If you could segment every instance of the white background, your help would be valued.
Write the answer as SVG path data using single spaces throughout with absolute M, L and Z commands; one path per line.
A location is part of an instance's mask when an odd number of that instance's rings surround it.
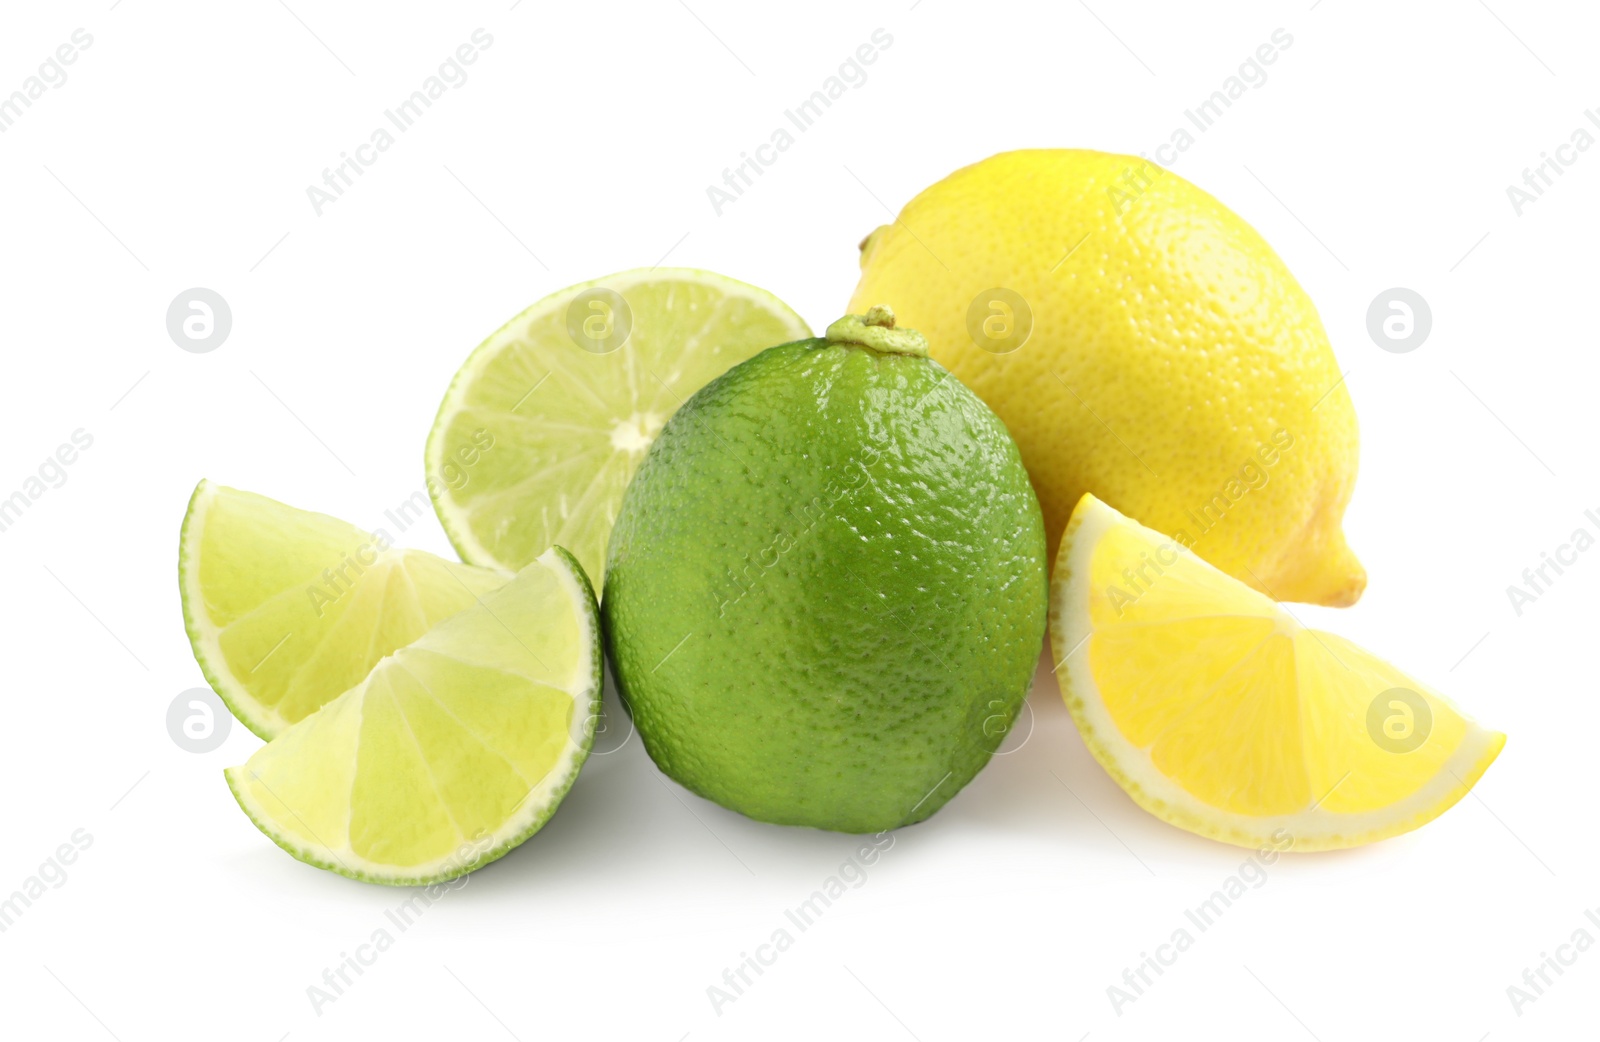
M 9 6 L 0 39 L 0 94 L 14 90 L 80 26 L 95 42 L 0 138 L 0 351 L 4 355 L 0 495 L 9 495 L 79 427 L 95 443 L 0 541 L 5 691 L 0 740 L 0 894 L 20 884 L 77 828 L 94 843 L 0 939 L 0 1032 L 9 1038 L 297 1040 L 396 1037 L 691 1039 L 1551 1039 L 1594 1034 L 1600 948 L 1589 951 L 1519 1017 L 1505 989 L 1581 926 L 1600 900 L 1594 806 L 1596 551 L 1517 616 L 1505 590 L 1600 508 L 1594 453 L 1594 260 L 1600 148 L 1586 153 L 1520 217 L 1505 192 L 1600 106 L 1595 17 L 1575 3 L 1328 1 L 1275 4 L 862 2 L 831 4 L 470 2 L 434 5 L 107 2 Z M 1283 859 L 1139 1000 L 1115 1012 L 1106 992 L 1248 856 L 1164 825 L 1136 808 L 1085 753 L 1045 666 L 1010 749 L 931 821 L 899 833 L 893 848 L 720 1017 L 706 993 L 845 860 L 856 839 L 752 823 L 667 784 L 634 741 L 593 760 L 543 833 L 432 908 L 318 1017 L 305 989 L 376 930 L 405 895 L 308 868 L 271 845 L 238 810 L 220 774 L 259 745 L 241 725 L 217 752 L 190 754 L 168 738 L 164 714 L 177 693 L 203 683 L 183 631 L 176 582 L 177 531 L 191 487 L 203 476 L 372 526 L 422 484 L 422 443 L 446 383 L 471 346 L 537 297 L 569 283 L 660 261 L 714 269 L 774 290 L 819 329 L 842 312 L 856 278 L 856 243 L 922 187 L 987 154 L 1024 145 L 1151 150 L 1279 27 L 1295 42 L 1174 168 L 1236 209 L 1274 244 L 1318 304 L 1357 404 L 1365 451 L 1347 530 L 1372 579 L 1358 607 L 1304 612 L 1436 684 L 1510 741 L 1472 796 L 1422 831 L 1358 851 Z M 305 192 L 479 26 L 494 38 L 470 73 L 319 218 Z M 705 192 L 880 27 L 894 43 L 744 197 L 717 216 Z M 165 330 L 167 304 L 193 285 L 218 290 L 233 308 L 233 333 L 213 354 L 180 352 Z M 1434 313 L 1430 339 L 1409 355 L 1381 351 L 1365 331 L 1368 304 L 1393 285 L 1418 290 Z M 449 553 L 431 518 L 401 542 Z

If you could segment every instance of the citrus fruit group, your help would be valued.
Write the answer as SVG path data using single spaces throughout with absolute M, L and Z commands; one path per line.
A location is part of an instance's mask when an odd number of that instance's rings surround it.
M 826 336 L 770 348 L 708 384 L 669 420 L 630 484 L 611 538 L 603 607 L 608 653 L 646 749 L 665 773 L 701 795 L 759 820 L 855 832 L 877 831 L 924 819 L 950 799 L 985 764 L 1019 711 L 1039 655 L 1046 610 L 1045 551 L 1042 516 L 1013 441 L 995 414 L 926 354 L 925 340 L 876 308 L 830 325 Z
M 1014 435 L 1042 503 L 1052 553 L 1075 505 L 1086 492 L 1191 546 L 1202 558 L 1277 600 L 1353 604 L 1365 587 L 1365 572 L 1345 541 L 1341 524 L 1357 475 L 1358 437 L 1353 407 L 1315 306 L 1275 252 L 1244 220 L 1195 185 L 1140 158 L 1083 150 L 1043 149 L 1004 153 L 957 171 L 912 199 L 894 222 L 873 232 L 862 245 L 861 276 L 850 307 L 891 300 L 900 319 L 927 335 L 932 354 L 994 409 Z

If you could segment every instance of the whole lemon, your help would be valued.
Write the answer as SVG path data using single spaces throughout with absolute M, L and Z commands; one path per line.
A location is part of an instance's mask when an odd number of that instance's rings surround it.
M 826 336 L 773 347 L 734 367 L 692 396 L 668 421 L 627 488 L 609 544 L 603 604 L 604 634 L 615 677 L 649 754 L 664 772 L 700 795 L 759 820 L 852 832 L 874 832 L 925 819 L 981 770 L 1010 727 L 1031 684 L 1047 620 L 1046 549 L 1041 511 L 1012 439 L 993 412 L 927 355 L 926 340 L 876 308 L 830 325 Z
M 1140 158 L 1092 151 L 1051 149 L 1007 152 L 962 169 L 918 194 L 892 224 L 878 228 L 861 245 L 862 274 L 851 309 L 882 301 L 929 338 L 931 354 L 988 403 L 1011 429 L 1041 501 L 1052 558 L 1075 503 L 1087 492 L 1186 545 L 1213 564 L 1277 600 L 1352 605 L 1365 588 L 1365 571 L 1346 543 L 1340 524 L 1357 476 L 1358 434 L 1353 407 L 1315 306 L 1275 252 L 1245 221 L 1192 183 Z

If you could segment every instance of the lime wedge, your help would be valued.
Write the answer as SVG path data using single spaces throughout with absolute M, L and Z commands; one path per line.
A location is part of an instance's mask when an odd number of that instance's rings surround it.
M 185 621 L 195 657 L 209 682 L 241 722 L 267 740 L 360 682 L 385 655 L 409 643 L 507 580 L 506 573 L 450 562 L 425 552 L 391 548 L 387 538 L 331 517 L 290 507 L 266 497 L 202 480 L 192 496 L 181 532 L 179 574 Z
M 478 347 L 459 371 L 443 400 L 426 448 L 426 470 L 437 513 L 462 559 L 474 564 L 516 571 L 555 543 L 570 548 L 599 589 L 602 583 L 607 543 L 626 485 L 662 425 L 685 400 L 715 377 L 766 348 L 810 336 L 805 321 L 770 293 L 716 274 L 688 269 L 652 269 L 625 272 L 553 293 L 514 318 Z
M 301 861 L 353 878 L 394 885 L 430 885 L 456 878 L 502 856 L 536 832 L 551 817 L 589 752 L 601 705 L 601 657 L 597 605 L 592 589 L 573 556 L 554 546 L 505 584 L 380 662 L 367 678 L 260 749 L 244 764 L 224 772 L 240 807 L 269 838 Z

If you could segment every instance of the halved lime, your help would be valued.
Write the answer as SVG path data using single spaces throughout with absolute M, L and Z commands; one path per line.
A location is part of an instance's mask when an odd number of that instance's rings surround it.
M 811 335 L 802 318 L 768 292 L 707 271 L 663 268 L 625 272 L 562 290 L 529 307 L 479 346 L 457 374 L 442 403 L 426 448 L 426 470 L 437 513 L 463 561 L 515 571 L 556 543 L 571 549 L 597 587 L 601 587 L 608 537 L 627 484 L 662 425 L 683 402 L 713 378 L 764 349 Z
M 235 797 L 256 826 L 297 859 L 349 877 L 393 885 L 430 885 L 456 878 L 504 855 L 542 827 L 567 792 L 591 746 L 601 703 L 601 656 L 596 596 L 573 556 L 555 546 L 502 586 L 381 661 L 367 678 L 225 773 Z
M 362 681 L 382 657 L 416 639 L 439 621 L 458 612 L 507 580 L 507 573 L 451 562 L 421 551 L 394 549 L 382 533 L 368 533 L 347 522 L 203 480 L 194 491 L 181 530 L 179 576 L 185 622 L 195 657 L 209 682 L 240 721 L 266 740 Z

